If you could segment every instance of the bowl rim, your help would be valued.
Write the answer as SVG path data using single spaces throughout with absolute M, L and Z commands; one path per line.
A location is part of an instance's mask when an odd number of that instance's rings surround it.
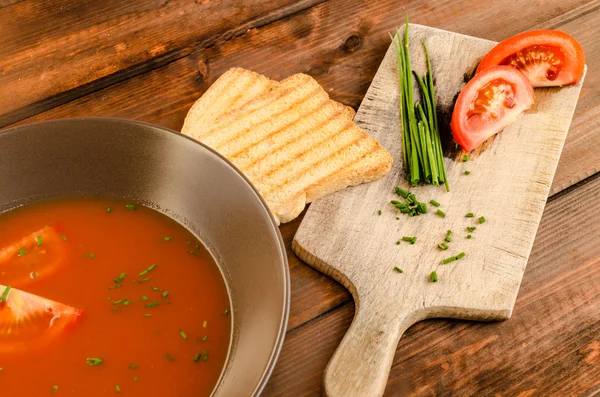
M 0 130 L 1 135 L 14 133 L 18 133 L 19 130 L 26 129 L 34 125 L 38 126 L 44 124 L 55 124 L 77 122 L 94 122 L 124 124 L 139 126 L 174 134 L 195 144 L 199 145 L 210 152 L 234 170 L 247 184 L 254 192 L 268 215 L 271 222 L 270 224 L 277 238 L 281 254 L 280 256 L 284 278 L 284 309 L 281 318 L 279 329 L 272 353 L 255 389 L 251 392 L 250 396 L 259 396 L 263 391 L 273 371 L 279 357 L 287 331 L 290 310 L 291 294 L 291 286 L 289 264 L 286 248 L 280 231 L 277 223 L 265 200 L 249 179 L 231 162 L 224 156 L 205 144 L 197 140 L 178 131 L 159 125 L 143 121 L 117 117 L 99 117 L 83 117 L 63 118 L 48 120 L 44 120 L 15 126 Z M 224 373 L 223 371 L 211 395 L 217 390 L 223 378 Z M 230 358 L 230 354 L 228 354 L 228 361 Z M 226 361 L 224 369 L 227 367 Z

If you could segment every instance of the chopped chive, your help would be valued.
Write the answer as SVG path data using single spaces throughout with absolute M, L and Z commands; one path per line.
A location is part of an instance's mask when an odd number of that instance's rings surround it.
M 478 220 L 479 224 L 481 224 L 485 222 L 486 220 L 484 216 L 481 216 Z
M 407 197 L 409 194 L 409 192 L 397 186 L 395 188 L 395 193 L 404 198 L 408 198 Z
M 113 300 L 112 305 L 116 305 L 121 303 L 125 301 L 122 299 L 120 300 L 114 301 Z
M 117 393 L 120 393 L 121 391 L 120 387 L 117 383 L 115 386 L 115 388 Z
M 396 266 L 393 268 L 396 272 L 401 273 L 403 273 L 403 270 L 400 268 Z
M 461 259 L 466 255 L 465 252 L 460 252 L 462 253 L 459 253 L 456 257 L 457 260 Z
M 175 357 L 170 354 L 169 352 L 168 352 L 164 354 L 164 356 L 167 360 L 171 361 L 175 361 Z
M 153 303 L 148 303 L 144 306 L 148 308 L 152 307 L 155 307 L 159 305 L 161 303 L 157 302 L 151 302 Z
M 453 256 L 442 260 L 443 265 L 444 264 L 448 264 L 455 261 L 457 257 Z
M 86 363 L 87 365 L 91 366 L 95 366 L 103 363 L 103 359 L 101 358 L 87 358 Z
M 413 237 L 407 236 L 403 236 L 402 239 L 402 241 L 408 242 L 412 242 Z
M 149 287 L 154 291 L 161 291 L 161 289 L 153 286 Z
M 110 301 L 111 299 L 111 297 L 109 295 L 107 300 Z
M 223 313 L 221 314 L 223 315 L 227 315 L 229 313 L 229 309 L 225 309 Z
M 430 204 L 431 204 L 436 207 L 439 207 L 440 205 L 440 203 L 435 200 L 431 199 L 433 200 L 430 200 Z
M 122 284 L 115 284 L 115 285 L 108 288 L 109 290 L 116 289 L 122 287 Z
M 202 341 L 206 341 L 208 339 L 208 335 L 207 335 L 203 337 L 202 340 Z
M 127 204 L 126 206 L 125 204 L 125 208 L 128 210 L 135 210 L 136 206 L 135 208 L 135 205 L 131 204 Z
M 25 256 L 27 253 L 25 249 L 24 248 L 20 248 L 18 251 L 18 256 Z
M 140 298 L 144 301 L 145 301 L 149 299 L 148 296 L 144 295 Z
M 462 158 L 463 162 L 467 162 L 469 160 L 469 156 L 468 154 L 464 154 Z
M 466 217 L 470 217 L 470 218 L 474 217 L 474 214 L 471 212 L 468 213 L 464 216 Z
M 432 271 L 430 274 L 429 278 L 431 282 L 435 282 L 434 283 L 438 281 L 438 276 L 436 271 Z
M 110 213 L 112 210 L 112 208 L 110 207 L 106 207 L 106 213 Z
M 451 242 L 452 240 L 451 236 L 449 235 L 447 235 L 444 240 L 447 242 Z
M 472 173 L 468 170 L 465 170 L 464 173 L 465 175 L 469 175 Z
M 42 244 L 42 238 L 41 236 L 37 236 L 36 239 L 37 246 L 41 246 Z
M 0 298 L 0 303 L 5 303 L 7 300 L 9 293 L 11 289 L 11 287 L 12 286 L 8 285 L 3 292 Z
M 126 299 L 123 301 L 123 305 L 128 306 L 130 304 L 130 300 L 128 299 Z
M 396 245 L 400 245 L 400 241 L 398 240 L 396 243 Z
M 89 254 L 88 252 L 88 257 L 93 258 L 91 259 L 95 258 L 95 255 L 94 254 L 90 252 Z
M 446 250 L 448 249 L 448 245 L 445 243 L 442 243 L 438 244 L 438 247 L 442 250 Z
M 179 332 L 183 339 L 186 340 L 188 339 L 188 337 L 186 333 L 181 329 L 180 328 Z
M 151 280 L 151 278 L 150 277 L 146 277 L 148 278 L 141 279 L 137 282 L 140 284 Z
M 465 229 L 467 229 L 467 231 L 472 232 L 477 229 L 476 228 L 475 226 L 469 226 Z
M 169 242 L 167 241 L 171 241 L 172 238 L 168 236 L 165 236 L 163 239 L 163 240 Z
M 203 361 L 208 361 L 208 354 L 207 350 L 204 350 L 202 355 Z
M 139 366 L 139 364 L 135 363 L 131 363 L 129 366 L 130 369 L 137 369 Z
M 164 298 L 168 297 L 169 293 L 168 291 L 164 291 L 162 294 L 163 299 Z
M 400 218 L 398 217 L 396 217 L 396 220 L 400 220 Z
M 67 241 L 67 240 L 66 236 L 62 235 L 61 234 L 61 238 L 63 241 Z
M 200 257 L 200 254 L 194 251 L 189 250 L 185 251 L 195 256 Z
M 53 385 L 51 391 L 52 394 L 56 393 L 58 390 L 58 385 Z
M 442 210 L 438 209 L 436 212 L 436 214 L 443 218 L 445 218 L 445 214 L 446 215 Z
M 193 360 L 196 364 L 200 359 L 201 355 L 200 353 L 196 353 L 193 359 Z
M 122 272 L 124 273 L 122 273 L 113 280 L 113 281 L 115 284 L 119 284 L 126 276 L 126 273 Z
M 155 264 L 153 264 L 146 269 L 139 273 L 139 276 L 142 276 L 153 270 L 157 265 Z
M 379 216 L 383 213 L 382 212 L 381 210 L 378 210 L 378 214 Z
M 148 313 L 143 316 L 147 317 L 151 317 L 153 315 L 149 313 Z
M 469 233 L 466 237 L 467 239 L 471 239 L 472 237 L 471 233 L 470 235 Z
M 39 273 L 36 271 L 30 273 L 30 277 L 33 279 L 37 279 L 35 278 L 39 277 Z

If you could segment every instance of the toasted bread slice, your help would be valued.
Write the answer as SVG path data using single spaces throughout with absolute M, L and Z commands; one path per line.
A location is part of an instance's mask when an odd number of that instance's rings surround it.
M 301 213 L 306 204 L 326 195 L 350 186 L 379 179 L 389 172 L 392 162 L 390 154 L 375 140 L 362 131 L 353 121 L 354 113 L 352 109 L 332 100 L 313 77 L 298 73 L 278 83 L 256 73 L 237 68 L 224 73 L 191 108 L 186 118 L 182 132 L 212 147 L 230 160 L 244 173 L 260 192 L 277 220 L 282 223 L 293 220 Z

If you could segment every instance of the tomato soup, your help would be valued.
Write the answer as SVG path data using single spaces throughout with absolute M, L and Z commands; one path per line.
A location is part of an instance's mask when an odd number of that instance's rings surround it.
M 212 393 L 226 361 L 231 335 L 230 303 L 226 286 L 219 269 L 209 253 L 192 233 L 165 215 L 134 202 L 84 198 L 45 202 L 18 208 L 0 215 L 0 388 L 5 396 L 45 396 L 49 395 L 90 396 L 116 395 L 139 396 L 207 396 Z

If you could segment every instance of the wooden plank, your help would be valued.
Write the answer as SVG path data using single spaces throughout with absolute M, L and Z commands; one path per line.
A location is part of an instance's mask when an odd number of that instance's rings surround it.
M 357 1 L 331 0 L 325 3 L 258 29 L 254 29 L 234 39 L 204 50 L 193 50 L 191 55 L 145 74 L 114 85 L 23 121 L 30 122 L 63 117 L 100 116 L 133 118 L 180 130 L 188 108 L 215 79 L 232 66 L 239 66 L 255 70 L 274 78 L 281 78 L 297 72 L 306 72 L 313 75 L 327 90 L 333 98 L 357 108 L 389 44 L 387 33 L 400 23 L 405 12 L 409 13 L 414 21 L 437 27 L 497 40 L 531 28 L 549 27 L 563 29 L 580 40 L 588 56 L 589 70 L 600 69 L 600 44 L 589 27 L 600 24 L 600 1 L 578 1 L 564 2 L 553 0 L 543 5 L 532 5 L 526 2 L 510 5 L 510 12 L 523 17 L 508 24 L 499 22 L 502 13 L 509 9 L 491 0 L 481 2 L 481 9 L 490 8 L 495 18 L 473 18 L 461 11 L 469 7 L 470 1 L 449 2 L 432 10 L 423 8 L 420 2 L 415 0 L 405 5 L 392 0 L 364 3 Z M 600 74 L 590 73 L 583 88 L 580 102 L 551 191 L 555 193 L 595 173 L 600 167 L 600 151 L 592 133 L 600 116 Z M 582 14 L 582 23 L 577 22 L 576 16 Z M 494 23 L 494 29 L 490 29 L 489 23 Z M 587 156 L 577 156 L 584 151 Z M 0 88 L 5 86 L 0 80 Z
M 408 330 L 397 348 L 385 396 L 425 396 L 468 395 L 505 396 L 559 396 L 594 395 L 599 391 L 600 355 L 600 324 L 597 319 L 600 308 L 600 274 L 597 270 L 600 254 L 600 202 L 596 199 L 600 194 L 600 177 L 549 202 L 543 217 L 512 318 L 502 323 L 476 323 L 453 320 L 430 320 L 416 324 Z M 280 360 L 263 395 L 268 396 L 320 395 L 321 379 L 325 366 L 354 315 L 352 304 L 347 303 L 288 334 Z M 295 365 L 300 359 L 302 366 Z
M 446 216 L 442 219 L 434 213 L 409 218 L 388 203 L 401 198 L 393 194 L 393 186 L 399 185 L 408 190 L 410 185 L 405 181 L 399 115 L 399 89 L 396 52 L 391 45 L 355 117 L 356 122 L 389 150 L 395 160 L 391 172 L 379 181 L 339 191 L 313 203 L 307 212 L 294 238 L 292 249 L 304 261 L 339 281 L 350 290 L 358 307 L 353 323 L 325 372 L 325 387 L 327 396 L 382 396 L 398 339 L 408 327 L 424 318 L 441 317 L 474 319 L 486 321 L 510 317 L 580 91 L 583 80 L 571 87 L 536 90 L 534 106 L 506 128 L 465 164 L 460 153 L 444 161 L 451 187 L 450 191 L 430 185 L 410 189 L 421 201 L 438 200 Z M 419 25 L 410 25 L 411 68 L 421 75 L 427 71 L 422 42 L 427 43 L 437 83 L 436 100 L 439 112 L 447 113 L 464 84 L 464 75 L 475 68 L 480 59 L 496 43 Z M 454 231 L 448 252 L 435 249 L 450 229 Z M 440 266 L 443 259 L 464 252 L 468 254 L 458 262 Z M 402 236 L 418 236 L 417 244 L 394 244 Z M 487 218 L 485 224 L 464 217 L 469 211 Z M 429 283 L 428 276 L 434 269 L 439 274 L 439 283 Z M 477 225 L 471 241 L 467 239 L 466 227 Z M 400 266 L 405 272 L 401 275 L 394 272 L 393 266 Z M 383 216 L 377 216 L 377 209 L 383 210 Z M 472 175 L 463 175 L 467 168 Z M 359 360 L 366 355 L 370 360 Z
M 54 1 L 26 0 L 0 9 L 0 37 L 4 38 L 0 51 L 0 68 L 3 87 L 9 87 L 13 95 L 0 97 L 0 126 L 4 126 L 108 86 L 154 69 L 190 54 L 192 48 L 204 48 L 239 35 L 252 28 L 259 27 L 319 3 L 325 0 L 263 0 L 250 2 L 242 1 L 228 2 L 227 6 L 210 1 L 172 0 L 132 1 L 109 0 L 105 1 L 69 0 L 61 2 L 59 7 Z

